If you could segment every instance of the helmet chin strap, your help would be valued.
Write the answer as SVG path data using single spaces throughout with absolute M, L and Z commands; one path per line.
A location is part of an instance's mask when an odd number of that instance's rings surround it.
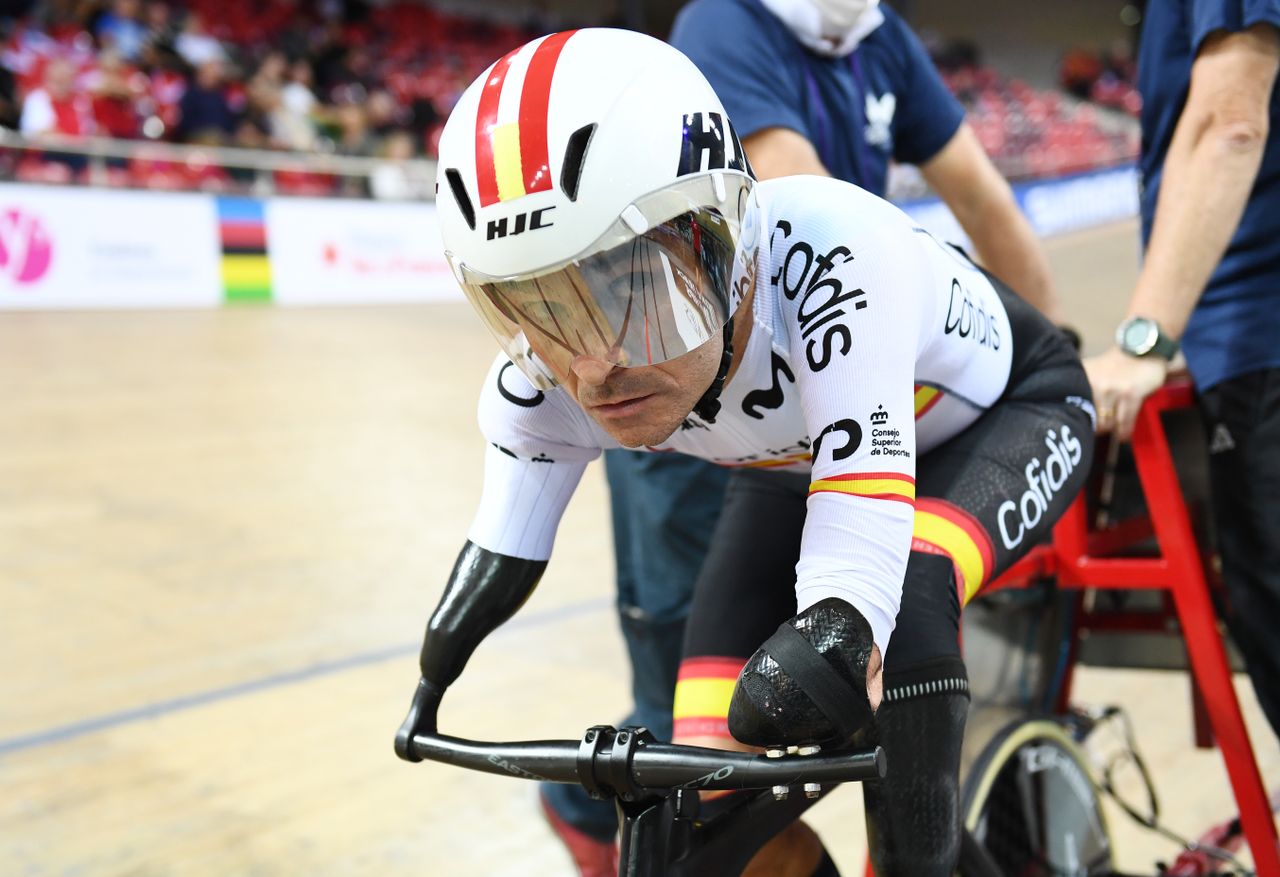
M 724 327 L 722 356 L 717 374 L 709 387 L 692 409 L 692 413 L 708 424 L 714 423 L 721 408 L 719 399 L 733 358 L 733 318 L 729 317 Z

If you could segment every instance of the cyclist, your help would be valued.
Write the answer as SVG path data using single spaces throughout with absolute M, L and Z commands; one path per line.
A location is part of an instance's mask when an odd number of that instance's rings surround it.
M 438 701 L 481 639 L 521 605 L 545 569 L 559 519 L 587 463 L 611 447 L 695 455 L 733 469 L 725 506 L 694 599 L 685 648 L 686 695 L 677 694 L 677 740 L 756 746 L 843 745 L 859 733 L 876 736 L 890 759 L 888 779 L 866 789 L 873 860 L 880 875 L 950 875 L 959 847 L 957 772 L 967 701 L 966 675 L 956 639 L 962 603 L 1046 533 L 1081 485 L 1090 462 L 1093 411 L 1083 370 L 1067 338 L 996 279 L 916 226 L 896 208 L 847 182 L 798 176 L 757 184 L 722 106 L 699 71 L 673 47 L 636 33 L 600 29 L 559 33 L 533 41 L 499 60 L 463 93 L 440 139 L 438 207 L 446 251 L 466 296 L 503 348 L 483 387 L 478 414 L 488 445 L 480 507 L 423 645 L 417 725 L 430 728 Z

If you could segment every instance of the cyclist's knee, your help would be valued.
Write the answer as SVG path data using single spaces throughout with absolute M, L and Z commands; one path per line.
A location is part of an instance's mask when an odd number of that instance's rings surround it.
M 797 820 L 786 827 L 760 849 L 742 873 L 742 877 L 811 877 L 825 856 L 825 849 L 816 832 L 803 821 Z

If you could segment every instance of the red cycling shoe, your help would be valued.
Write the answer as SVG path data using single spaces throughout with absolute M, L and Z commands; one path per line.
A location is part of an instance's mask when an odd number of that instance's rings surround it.
M 602 841 L 576 828 L 564 820 L 553 810 L 544 795 L 539 794 L 540 807 L 549 826 L 567 850 L 577 870 L 579 877 L 616 877 L 618 870 L 618 849 L 614 840 Z

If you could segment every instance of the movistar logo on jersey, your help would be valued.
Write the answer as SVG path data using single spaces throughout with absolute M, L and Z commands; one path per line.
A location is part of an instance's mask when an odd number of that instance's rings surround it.
M 685 114 L 683 121 L 683 138 L 676 175 L 683 176 L 710 170 L 735 170 L 749 173 L 749 166 L 740 141 L 730 122 L 718 112 Z

